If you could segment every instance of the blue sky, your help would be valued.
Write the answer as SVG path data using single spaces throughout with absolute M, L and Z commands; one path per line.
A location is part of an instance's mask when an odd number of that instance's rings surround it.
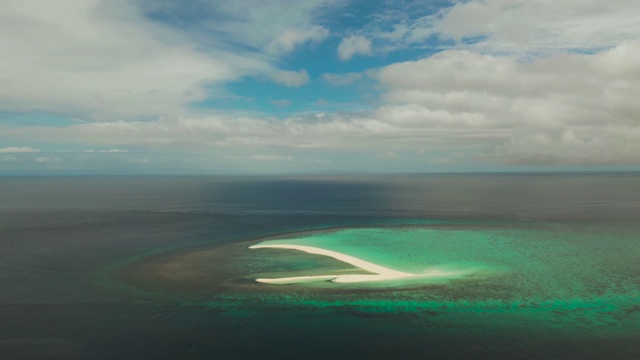
M 0 0 L 0 167 L 0 174 L 181 174 L 325 172 L 386 172 L 636 170 L 640 168 L 640 64 L 640 4 L 635 0 L 596 1 L 506 0 L 407 0 L 403 1 L 271 0 L 220 1 L 216 0 L 86 0 L 30 1 Z

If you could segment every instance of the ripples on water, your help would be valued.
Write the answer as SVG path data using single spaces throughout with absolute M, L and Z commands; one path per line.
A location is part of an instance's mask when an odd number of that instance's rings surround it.
M 640 358 L 640 307 L 638 297 L 640 225 L 640 176 L 636 174 L 584 175 L 461 175 L 250 178 L 212 177 L 148 177 L 4 178 L 0 180 L 0 358 L 167 359 L 255 357 L 280 358 L 391 358 L 559 358 Z M 457 257 L 505 268 L 503 283 L 496 277 L 416 289 L 308 289 L 293 286 L 282 290 L 257 289 L 253 283 L 218 286 L 211 278 L 197 286 L 130 277 L 124 269 L 153 260 L 154 272 L 171 258 L 197 249 L 228 248 L 238 243 L 296 231 L 337 227 L 389 226 L 399 224 L 426 224 L 438 234 L 432 238 L 439 252 L 427 254 L 427 245 L 419 255 L 427 261 Z M 227 260 L 230 274 L 247 272 Z M 222 272 L 222 259 L 206 271 Z M 483 227 L 500 228 L 498 237 Z M 299 266 L 315 261 L 304 258 Z

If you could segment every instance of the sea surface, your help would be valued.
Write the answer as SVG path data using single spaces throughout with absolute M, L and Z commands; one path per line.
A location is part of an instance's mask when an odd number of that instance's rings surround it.
M 640 173 L 569 173 L 565 174 L 467 174 L 238 177 L 227 176 L 63 177 L 0 177 L 0 359 L 390 359 L 640 359 Z M 413 274 L 436 267 L 457 275 L 438 279 L 365 284 L 314 283 L 282 285 L 256 283 L 255 278 L 362 271 L 335 259 L 289 250 L 247 248 L 259 243 L 290 243 L 327 248 Z

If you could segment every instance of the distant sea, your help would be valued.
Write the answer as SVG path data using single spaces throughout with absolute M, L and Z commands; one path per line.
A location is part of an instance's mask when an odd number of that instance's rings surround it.
M 284 176 L 196 176 L 0 177 L 0 359 L 379 359 L 404 358 L 427 359 L 640 359 L 640 173 L 360 175 Z M 458 254 L 501 265 L 500 274 L 416 287 L 339 288 L 256 284 L 250 278 L 255 271 L 331 266 L 311 256 L 294 258 L 292 265 L 274 254 L 245 251 L 247 244 L 299 234 L 326 234 L 337 229 L 365 234 L 372 228 L 383 234 L 389 229 L 418 229 L 433 236 L 441 258 Z M 428 243 L 415 254 L 405 243 L 407 257 L 429 255 Z M 367 245 L 367 237 L 359 237 L 357 243 Z M 382 242 L 393 248 L 393 237 Z

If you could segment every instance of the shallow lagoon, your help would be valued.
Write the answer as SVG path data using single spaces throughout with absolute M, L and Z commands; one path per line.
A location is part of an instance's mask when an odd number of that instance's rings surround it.
M 460 223 L 414 224 L 331 229 L 289 234 L 211 249 L 182 250 L 149 257 L 120 269 L 116 272 L 150 301 L 155 297 L 164 301 L 173 295 L 177 302 L 234 312 L 241 318 L 271 318 L 277 322 L 287 321 L 292 313 L 329 313 L 332 317 L 347 310 L 350 315 L 341 317 L 346 322 L 351 317 L 390 317 L 412 326 L 434 329 L 444 327 L 458 334 L 477 335 L 489 327 L 494 331 L 507 334 L 511 332 L 539 338 L 585 336 L 593 340 L 624 336 L 636 337 L 640 330 L 640 285 L 638 281 L 640 266 L 637 260 L 640 248 L 634 228 L 537 223 L 464 224 Z M 256 283 L 255 278 L 310 275 L 367 273 L 350 265 L 325 256 L 313 255 L 294 250 L 272 249 L 248 249 L 253 244 L 293 244 L 333 250 L 400 271 L 419 273 L 436 269 L 449 272 L 453 275 L 373 282 L 349 283 L 317 281 L 283 285 Z M 413 317 L 408 322 L 405 315 Z
M 311 246 L 340 252 L 400 271 L 416 274 L 437 270 L 452 273 L 448 276 L 423 277 L 415 282 L 434 283 L 456 283 L 456 287 L 479 287 L 469 293 L 469 298 L 484 298 L 500 300 L 517 300 L 536 301 L 550 299 L 568 299 L 637 294 L 639 290 L 637 256 L 640 252 L 640 242 L 634 232 L 625 233 L 620 227 L 617 231 L 585 225 L 576 226 L 553 224 L 502 225 L 486 226 L 452 224 L 428 227 L 379 227 L 336 230 L 266 241 L 259 244 L 285 244 Z M 401 286 L 392 281 L 360 285 L 365 286 Z M 329 286 L 346 286 L 331 282 Z
M 0 357 L 4 359 L 46 358 L 69 359 L 351 358 L 630 359 L 640 358 L 640 311 L 638 293 L 640 254 L 640 180 L 639 174 L 595 175 L 528 175 L 374 176 L 259 179 L 255 178 L 77 178 L 5 179 L 0 188 L 3 209 L 0 224 Z M 347 284 L 322 282 L 286 285 L 260 284 L 255 278 L 325 273 L 358 274 L 368 273 L 330 257 L 276 249 L 248 249 L 262 242 L 311 242 L 408 272 L 438 266 L 469 270 L 459 276 L 425 281 Z

